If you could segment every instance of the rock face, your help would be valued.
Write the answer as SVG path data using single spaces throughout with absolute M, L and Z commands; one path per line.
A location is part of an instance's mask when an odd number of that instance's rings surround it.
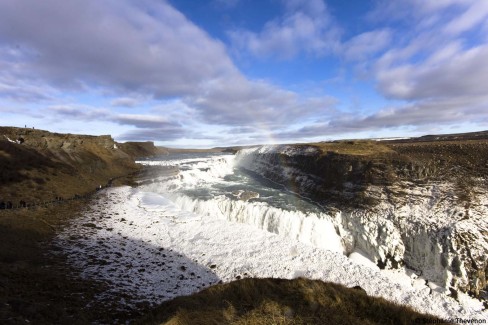
M 24 128 L 0 127 L 0 185 L 0 202 L 5 201 L 34 203 L 38 201 L 66 198 L 92 191 L 101 185 L 105 185 L 113 179 L 136 171 L 140 168 L 134 163 L 134 152 L 147 152 L 148 145 L 144 143 L 139 146 L 136 142 L 129 145 L 131 149 L 127 152 L 120 148 L 125 146 L 115 142 L 109 135 L 95 136 L 51 133 L 47 131 Z
M 163 148 L 154 146 L 154 142 L 148 141 L 146 142 L 127 142 L 118 144 L 118 147 L 123 151 L 135 158 L 135 159 L 143 157 L 148 157 L 152 156 L 168 154 L 168 151 Z
M 237 198 L 244 201 L 248 201 L 255 198 L 259 198 L 259 193 L 251 191 L 237 190 L 239 191 L 235 191 L 231 194 L 233 195 Z
M 486 297 L 488 268 L 488 194 L 486 190 L 488 159 L 488 140 L 475 140 L 417 141 L 413 140 L 376 143 L 357 141 L 308 145 L 268 146 L 241 150 L 237 155 L 238 164 L 242 167 L 283 185 L 301 195 L 310 198 L 324 207 L 335 224 L 336 232 L 341 236 L 346 254 L 359 250 L 366 253 L 381 268 L 397 268 L 404 265 L 422 275 L 423 279 L 441 286 L 440 290 L 460 290 L 477 297 Z

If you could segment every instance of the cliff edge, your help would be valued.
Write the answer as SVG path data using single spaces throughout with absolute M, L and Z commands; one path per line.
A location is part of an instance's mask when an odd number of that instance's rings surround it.
M 134 161 L 137 156 L 154 155 L 161 153 L 152 143 L 116 143 L 110 135 L 96 136 L 52 133 L 47 131 L 24 128 L 6 127 L 0 127 L 0 208 L 11 208 L 39 204 L 46 201 L 61 200 L 83 195 L 94 191 L 101 186 L 105 186 L 117 179 L 141 169 Z
M 444 292 L 456 297 L 458 290 L 486 300 L 488 296 L 488 196 L 486 189 L 488 178 L 488 132 L 479 132 L 475 134 L 433 136 L 391 141 L 342 141 L 295 145 L 266 146 L 240 150 L 237 159 L 240 166 L 260 176 L 278 183 L 324 207 L 342 240 L 345 255 L 359 252 L 368 256 L 380 268 L 393 269 L 405 266 L 414 271 L 423 278 L 432 290 Z

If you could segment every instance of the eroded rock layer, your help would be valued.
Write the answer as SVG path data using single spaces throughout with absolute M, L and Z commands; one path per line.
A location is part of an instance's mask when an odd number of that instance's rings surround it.
M 26 128 L 0 127 L 0 186 L 0 207 L 19 207 L 70 198 L 92 192 L 101 186 L 105 186 L 120 177 L 140 169 L 133 160 L 140 155 L 153 155 L 162 153 L 152 142 L 118 144 L 108 135 L 96 136 L 52 133 L 47 131 Z
M 457 289 L 483 299 L 487 298 L 488 251 L 488 195 L 486 191 L 486 184 L 488 177 L 488 141 L 479 137 L 475 139 L 455 139 L 447 137 L 439 140 L 429 138 L 404 141 L 379 142 L 367 141 L 350 141 L 304 145 L 267 146 L 241 150 L 237 155 L 238 164 L 245 169 L 285 186 L 289 189 L 322 205 L 332 220 L 348 254 L 357 251 L 365 252 L 380 268 L 397 268 L 403 265 L 418 272 L 438 291 L 450 291 L 455 297 Z

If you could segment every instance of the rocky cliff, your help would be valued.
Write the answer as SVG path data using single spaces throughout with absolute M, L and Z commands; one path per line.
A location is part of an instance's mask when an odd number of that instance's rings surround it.
M 481 298 L 487 299 L 488 251 L 488 194 L 486 190 L 488 175 L 488 140 L 481 136 L 474 139 L 444 137 L 440 139 L 423 138 L 392 142 L 350 141 L 319 143 L 307 145 L 269 146 L 241 150 L 238 154 L 239 165 L 252 172 L 285 186 L 289 189 L 318 203 L 324 207 L 335 224 L 336 231 L 341 237 L 347 254 L 359 251 L 366 254 L 381 268 L 397 268 L 405 266 L 415 271 L 428 281 L 433 290 L 450 292 L 454 296 L 460 290 Z
M 67 198 L 91 192 L 101 185 L 105 185 L 117 178 L 136 171 L 140 168 L 134 162 L 135 156 L 143 155 L 156 154 L 156 149 L 152 143 L 142 143 L 118 144 L 109 135 L 97 136 L 52 133 L 47 131 L 24 128 L 0 127 L 0 203 L 11 202 L 14 206 L 19 205 L 22 200 L 27 205 L 42 201 Z
M 118 146 L 123 152 L 125 152 L 136 159 L 143 157 L 149 157 L 159 155 L 165 155 L 169 153 L 167 149 L 160 147 L 155 147 L 154 142 L 148 141 L 144 142 L 131 142 L 119 143 Z

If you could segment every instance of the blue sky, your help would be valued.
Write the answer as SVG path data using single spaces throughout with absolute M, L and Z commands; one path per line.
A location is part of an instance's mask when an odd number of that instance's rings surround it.
M 160 145 L 179 147 L 207 147 L 270 143 L 291 143 L 347 138 L 383 137 L 476 131 L 488 128 L 488 0 L 353 0 L 349 1 L 329 0 L 132 0 L 43 0 L 0 0 L 0 125 L 27 126 L 65 133 L 110 134 L 118 141 L 154 141 Z

